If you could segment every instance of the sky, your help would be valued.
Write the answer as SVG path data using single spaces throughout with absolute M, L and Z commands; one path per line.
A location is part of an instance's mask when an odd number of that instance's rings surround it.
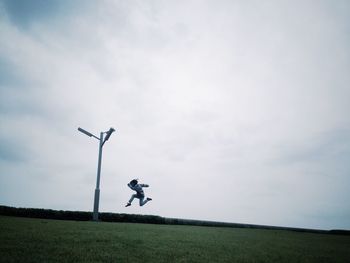
M 322 229 L 350 229 L 350 17 L 350 2 L 345 0 L 333 1 L 260 1 L 256 0 L 218 1 L 164 1 L 158 0 L 138 1 L 0 0 L 0 205 L 67 210 L 92 211 L 98 156 L 98 140 L 80 133 L 76 128 L 81 127 L 97 136 L 111 127 L 117 129 L 103 147 L 100 207 L 101 212 L 147 214 L 179 218 Z M 144 192 L 154 200 L 141 208 L 135 200 L 131 207 L 124 207 L 133 192 L 126 185 L 133 178 L 150 185 Z

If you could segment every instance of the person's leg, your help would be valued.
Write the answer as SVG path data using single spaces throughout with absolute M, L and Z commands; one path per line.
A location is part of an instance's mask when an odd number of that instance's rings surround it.
M 133 194 L 130 199 L 128 203 L 129 204 L 131 204 L 134 199 L 134 197 L 135 199 L 137 195 L 135 194 Z
M 141 199 L 140 197 L 140 206 L 142 206 L 146 204 L 147 202 L 153 200 L 150 198 L 146 198 L 145 200 L 143 196 Z
M 139 198 L 139 205 L 142 206 L 148 202 L 147 198 L 145 201 L 144 197 L 141 198 Z

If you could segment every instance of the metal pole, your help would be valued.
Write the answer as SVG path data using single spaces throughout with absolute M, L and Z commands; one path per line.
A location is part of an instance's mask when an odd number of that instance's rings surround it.
M 101 164 L 102 158 L 103 136 L 103 132 L 100 133 L 99 153 L 98 160 L 97 177 L 95 193 L 94 198 L 94 202 L 93 219 L 94 221 L 98 221 L 99 200 L 100 192 L 100 182 Z

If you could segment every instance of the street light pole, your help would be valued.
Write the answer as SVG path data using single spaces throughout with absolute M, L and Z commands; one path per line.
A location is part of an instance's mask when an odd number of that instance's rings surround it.
M 100 191 L 100 180 L 101 168 L 102 156 L 103 138 L 103 132 L 100 133 L 99 146 L 98 167 L 97 168 L 97 177 L 94 199 L 93 219 L 95 221 L 98 221 L 99 201 Z
M 96 186 L 94 196 L 93 218 L 94 221 L 98 221 L 99 202 L 100 192 L 100 177 L 101 173 L 102 153 L 102 149 L 104 144 L 115 130 L 114 128 L 110 128 L 109 131 L 100 133 L 100 138 L 83 129 L 79 127 L 78 130 L 83 133 L 90 137 L 93 137 L 99 140 L 99 151 L 98 160 L 97 175 Z M 104 133 L 106 133 L 106 135 L 104 138 Z

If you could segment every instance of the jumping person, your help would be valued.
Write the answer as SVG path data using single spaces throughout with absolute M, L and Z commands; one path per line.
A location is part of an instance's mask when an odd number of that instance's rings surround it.
M 133 194 L 128 202 L 125 207 L 131 206 L 131 204 L 135 197 L 139 199 L 139 205 L 142 206 L 146 204 L 147 202 L 153 200 L 150 198 L 146 198 L 146 200 L 144 199 L 145 197 L 143 189 L 143 187 L 149 187 L 149 185 L 145 184 L 138 184 L 138 180 L 136 179 L 134 179 L 128 183 L 128 187 L 137 192 L 135 193 L 137 194 Z

